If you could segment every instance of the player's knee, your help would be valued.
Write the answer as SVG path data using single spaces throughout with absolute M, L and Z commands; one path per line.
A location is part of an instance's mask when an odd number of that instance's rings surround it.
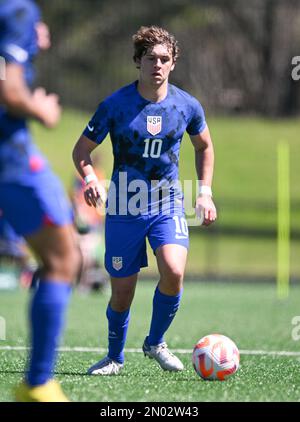
M 112 309 L 116 311 L 117 312 L 123 312 L 130 308 L 133 299 L 133 295 L 134 295 L 131 289 L 122 289 L 124 290 L 116 291 L 112 292 L 112 294 L 110 302 Z
M 81 265 L 82 256 L 78 247 L 74 245 L 66 254 L 66 255 L 63 259 L 63 265 L 62 263 L 65 272 L 70 280 L 74 280 L 77 276 Z
M 47 272 L 49 272 L 59 278 L 65 280 L 70 281 L 70 282 L 76 279 L 80 266 L 80 254 L 79 250 L 76 246 L 72 246 L 64 251 L 63 253 L 59 254 L 49 254 L 44 265 Z
M 177 284 L 181 283 L 183 279 L 184 273 L 180 268 L 173 266 L 175 267 L 171 267 L 166 271 L 165 278 L 166 278 L 172 283 Z
M 123 296 L 119 297 L 111 298 L 110 303 L 111 308 L 116 312 L 123 312 L 129 309 L 131 305 L 132 301 L 132 298 L 128 296 Z
M 183 272 L 179 268 L 173 267 L 174 268 L 169 268 L 168 271 L 165 271 L 164 274 L 161 274 L 161 278 L 159 283 L 159 287 L 162 293 L 164 293 L 170 295 L 175 295 L 179 294 L 182 288 L 183 276 Z

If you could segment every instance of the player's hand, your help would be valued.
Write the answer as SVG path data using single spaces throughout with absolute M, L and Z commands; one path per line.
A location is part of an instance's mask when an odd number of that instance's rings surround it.
M 37 36 L 37 43 L 40 50 L 46 50 L 50 48 L 51 44 L 50 34 L 48 26 L 45 22 L 39 21 L 36 25 L 35 27 Z
M 98 182 L 96 181 L 92 181 L 85 187 L 84 194 L 85 202 L 90 206 L 97 208 L 101 206 L 106 202 L 107 196 L 105 188 Z
M 201 195 L 197 197 L 195 207 L 196 216 L 199 218 L 200 222 L 201 225 L 205 225 L 207 226 L 211 224 L 215 221 L 217 217 L 217 213 L 216 208 L 210 195 Z
M 55 94 L 46 94 L 46 91 L 42 88 L 37 88 L 33 93 L 33 98 L 40 120 L 46 127 L 51 128 L 55 127 L 58 123 L 60 119 L 61 115 L 61 108 L 59 104 L 59 97 Z

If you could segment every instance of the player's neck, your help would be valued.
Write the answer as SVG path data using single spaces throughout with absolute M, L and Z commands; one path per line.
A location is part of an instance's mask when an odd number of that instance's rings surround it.
M 164 83 L 160 85 L 159 86 L 145 83 L 143 80 L 139 80 L 137 85 L 137 89 L 140 95 L 147 100 L 151 101 L 152 102 L 159 102 L 163 101 L 166 97 L 168 93 L 168 80 L 164 81 Z

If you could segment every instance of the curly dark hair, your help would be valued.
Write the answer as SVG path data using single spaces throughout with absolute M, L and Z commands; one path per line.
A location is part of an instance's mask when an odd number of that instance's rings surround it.
M 143 55 L 147 53 L 148 49 L 153 47 L 158 44 L 162 44 L 166 45 L 172 56 L 173 61 L 175 62 L 179 56 L 179 50 L 178 43 L 174 36 L 164 29 L 160 27 L 152 25 L 147 27 L 142 25 L 137 32 L 137 33 L 132 36 L 134 47 L 134 54 L 133 58 L 135 62 L 141 59 Z

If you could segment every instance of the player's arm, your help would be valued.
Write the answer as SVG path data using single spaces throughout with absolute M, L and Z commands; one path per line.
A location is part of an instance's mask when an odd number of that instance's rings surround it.
M 34 118 L 38 120 L 47 127 L 54 127 L 60 119 L 61 109 L 58 103 L 58 96 L 54 94 L 47 95 L 44 89 L 38 88 L 32 93 L 28 87 L 24 78 L 24 70 L 23 66 L 17 63 L 7 63 L 6 68 L 6 79 L 0 81 L 0 100 L 11 114 L 16 116 L 28 118 Z
M 81 135 L 74 148 L 72 156 L 76 168 L 83 179 L 84 179 L 86 186 L 84 190 L 84 196 L 86 203 L 90 206 L 98 207 L 99 202 L 103 204 L 106 200 L 106 192 L 103 186 L 99 182 L 93 167 L 91 156 L 92 151 L 99 145 L 97 143 L 89 139 L 85 135 Z
M 203 213 L 203 224 L 208 225 L 214 222 L 217 218 L 217 214 L 215 206 L 213 202 L 211 193 L 209 191 L 211 188 L 213 176 L 214 162 L 214 152 L 213 145 L 207 124 L 205 128 L 201 133 L 194 135 L 190 135 L 195 151 L 195 162 L 199 185 L 199 193 L 197 197 L 195 206 L 197 215 L 201 217 Z

